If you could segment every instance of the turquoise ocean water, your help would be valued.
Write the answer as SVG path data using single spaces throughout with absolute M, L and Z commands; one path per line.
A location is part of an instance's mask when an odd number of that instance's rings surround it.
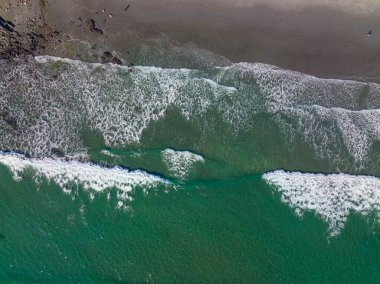
M 43 56 L 3 63 L 0 75 L 0 202 L 0 278 L 2 282 L 163 283 L 375 283 L 380 280 L 380 240 L 379 236 L 380 176 L 380 86 L 373 83 L 321 79 L 263 64 L 238 63 L 225 67 L 170 69 L 142 66 L 130 68 L 108 64 L 93 64 L 61 58 Z

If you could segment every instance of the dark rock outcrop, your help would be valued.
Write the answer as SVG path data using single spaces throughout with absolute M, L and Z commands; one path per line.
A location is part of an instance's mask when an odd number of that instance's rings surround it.
M 87 31 L 88 29 L 88 31 L 97 33 L 102 35 L 103 33 L 103 31 L 99 28 L 97 27 L 95 22 L 94 19 L 89 19 L 89 20 L 85 22 L 85 31 Z
M 111 63 L 121 65 L 123 64 L 121 60 L 113 55 L 111 52 L 107 51 L 105 51 L 100 57 L 101 63 Z

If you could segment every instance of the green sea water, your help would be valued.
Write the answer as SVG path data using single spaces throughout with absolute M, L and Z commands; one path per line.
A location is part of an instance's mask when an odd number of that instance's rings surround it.
M 380 228 L 379 223 L 380 191 L 379 168 L 380 114 L 379 85 L 350 81 L 324 80 L 267 65 L 242 63 L 224 67 L 210 67 L 199 69 L 166 69 L 137 66 L 133 70 L 108 64 L 93 64 L 51 57 L 39 57 L 24 61 L 2 62 L 3 70 L 0 74 L 0 214 L 0 282 L 75 283 L 329 283 L 377 283 L 380 278 Z M 143 171 L 143 176 L 132 176 L 135 170 Z
M 144 196 L 139 194 L 131 204 L 131 212 L 115 210 L 115 199 L 107 200 L 104 194 L 92 201 L 82 193 L 74 200 L 55 185 L 44 183 L 37 189 L 32 180 L 26 179 L 19 183 L 14 182 L 6 169 L 1 168 L 1 279 L 25 282 L 116 282 L 142 283 L 151 282 L 229 283 L 233 282 L 290 283 L 298 282 L 309 283 L 376 283 L 379 276 L 380 251 L 379 227 L 373 225 L 373 220 L 367 221 L 357 216 L 351 217 L 345 229 L 337 238 L 327 240 L 326 225 L 312 214 L 308 214 L 301 220 L 285 205 L 280 202 L 278 197 L 272 195 L 267 185 L 262 182 L 260 177 L 245 177 L 221 181 L 193 182 L 176 191 L 166 193 L 158 192 Z

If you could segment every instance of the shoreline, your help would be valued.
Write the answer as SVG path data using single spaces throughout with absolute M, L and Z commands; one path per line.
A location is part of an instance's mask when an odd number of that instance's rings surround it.
M 15 29 L 21 26 L 28 31 L 27 25 L 22 25 L 31 16 L 38 20 L 29 32 L 46 34 L 44 48 L 36 51 L 36 55 L 51 55 L 81 59 L 88 61 L 100 61 L 103 52 L 111 52 L 121 58 L 124 64 L 134 63 L 159 66 L 167 66 L 158 59 L 167 50 L 175 50 L 179 56 L 184 56 L 196 47 L 214 54 L 210 64 L 225 65 L 227 61 L 236 62 L 264 63 L 324 78 L 347 79 L 380 82 L 380 55 L 377 50 L 380 46 L 380 13 L 375 13 L 380 9 L 380 5 L 370 0 L 349 4 L 341 1 L 328 3 L 322 0 L 302 5 L 297 0 L 287 0 L 288 6 L 276 0 L 272 0 L 267 6 L 261 0 L 249 1 L 194 1 L 193 2 L 166 0 L 155 1 L 143 0 L 118 1 L 114 0 L 107 1 L 71 0 L 64 3 L 56 1 L 47 2 L 44 9 L 35 1 L 25 1 L 26 5 L 11 8 L 4 12 L 4 3 L 0 14 L 4 19 L 15 23 Z M 67 46 L 74 40 L 88 42 L 94 54 L 81 54 L 83 47 L 74 47 L 70 55 Z M 365 38 L 369 30 L 373 30 L 373 37 L 369 40 Z

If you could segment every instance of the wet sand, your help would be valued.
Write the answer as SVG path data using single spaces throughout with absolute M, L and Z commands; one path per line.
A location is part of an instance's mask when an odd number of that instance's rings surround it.
M 155 55 L 165 51 L 166 46 L 163 42 L 175 42 L 179 53 L 186 52 L 180 48 L 190 43 L 224 57 L 233 62 L 262 62 L 322 77 L 335 78 L 352 78 L 377 82 L 380 76 L 380 4 L 373 0 L 359 1 L 328 1 L 318 0 L 308 4 L 303 1 L 288 0 L 284 1 L 262 1 L 258 0 L 248 1 L 209 0 L 205 1 L 163 0 L 71 0 L 69 1 L 50 1 L 46 3 L 42 20 L 53 30 L 57 30 L 74 38 L 90 42 L 95 49 L 114 51 L 127 61 L 134 54 L 133 50 L 156 48 L 156 53 L 144 63 L 155 65 L 160 65 L 159 59 L 155 64 Z M 103 34 L 89 31 L 84 27 L 89 19 L 93 19 L 97 28 L 102 30 Z M 22 13 L 14 12 L 1 10 L 1 16 L 8 20 Z M 58 46 L 48 48 L 47 53 L 54 51 L 59 54 L 63 49 Z M 365 36 L 370 29 L 374 32 L 372 38 L 368 41 Z M 27 11 L 30 5 L 40 1 L 29 1 L 22 9 Z M 222 59 L 215 59 L 215 63 L 223 63 Z

